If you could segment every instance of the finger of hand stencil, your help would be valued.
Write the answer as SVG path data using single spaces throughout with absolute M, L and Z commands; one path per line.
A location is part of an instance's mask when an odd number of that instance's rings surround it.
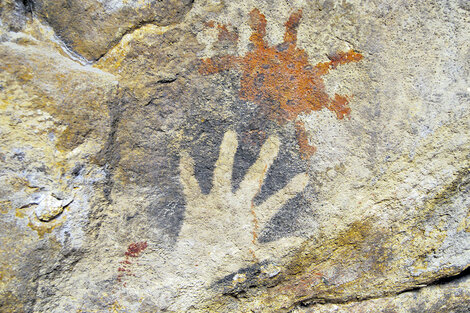
M 258 158 L 256 162 L 251 166 L 240 185 L 240 187 L 236 195 L 242 197 L 247 197 L 251 199 L 259 192 L 266 176 L 267 172 L 269 168 L 272 164 L 279 151 L 280 142 L 277 137 L 269 137 L 266 141 L 262 147 Z
M 308 176 L 305 172 L 297 175 L 285 186 L 280 190 L 266 200 L 255 209 L 258 218 L 259 224 L 261 228 L 265 226 L 270 220 L 288 201 L 296 196 L 300 192 L 304 190 L 308 183 Z
M 190 157 L 188 153 L 182 151 L 180 161 L 180 174 L 181 182 L 183 186 L 183 191 L 188 201 L 196 198 L 200 196 L 201 192 L 199 184 L 194 174 L 194 160 Z
M 230 190 L 231 188 L 232 171 L 233 167 L 234 157 L 238 146 L 237 135 L 234 131 L 227 131 L 224 136 L 220 148 L 219 156 L 215 166 L 213 181 L 213 188 L 220 189 L 225 189 Z
M 292 13 L 289 19 L 285 24 L 286 30 L 284 37 L 284 42 L 291 44 L 295 44 L 297 40 L 297 29 L 299 25 L 301 17 L 302 17 L 302 10 L 299 10 L 298 12 Z

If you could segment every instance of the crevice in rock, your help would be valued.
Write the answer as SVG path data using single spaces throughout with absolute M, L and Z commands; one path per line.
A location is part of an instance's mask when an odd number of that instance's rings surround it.
M 84 66 L 92 64 L 92 62 L 87 59 L 80 54 L 76 52 L 75 51 L 69 44 L 54 31 L 54 33 L 53 37 L 56 43 L 60 46 L 62 50 L 71 60 L 76 62 Z
M 166 78 L 162 79 L 157 81 L 156 83 L 161 84 L 166 84 L 174 82 L 178 79 L 179 73 L 178 73 L 174 76 L 176 77 Z
M 21 0 L 24 7 L 26 13 L 32 14 L 34 10 L 34 1 L 32 0 Z
M 142 21 L 142 22 L 135 25 L 134 25 L 128 29 L 118 38 L 112 42 L 110 43 L 110 47 L 103 53 L 100 55 L 94 60 L 90 61 L 90 62 L 94 63 L 98 62 L 107 54 L 117 46 L 119 45 L 122 40 L 125 36 L 134 32 L 147 25 L 152 25 L 152 24 L 159 27 L 163 27 L 174 26 L 180 24 L 179 22 L 177 23 L 166 25 L 161 25 L 155 24 L 155 21 Z
M 51 27 L 54 31 L 54 38 L 58 44 L 62 47 L 62 49 L 69 57 L 71 59 L 78 62 L 82 65 L 90 65 L 96 63 L 110 51 L 116 47 L 122 40 L 127 34 L 130 34 L 139 29 L 147 25 L 152 24 L 158 27 L 172 27 L 184 23 L 185 18 L 192 9 L 194 5 L 194 0 L 193 0 L 188 4 L 189 8 L 179 21 L 167 23 L 159 24 L 154 20 L 145 20 L 138 23 L 132 26 L 126 30 L 116 39 L 109 43 L 109 48 L 103 53 L 96 58 L 90 60 L 86 58 L 79 53 L 75 51 L 70 42 L 64 40 L 52 25 L 46 22 L 47 25 Z M 26 12 L 29 13 L 34 14 L 34 0 L 20 0 L 24 7 Z M 40 21 L 44 23 L 46 21 Z
M 452 276 L 448 276 L 440 278 L 433 282 L 423 287 L 417 289 L 425 288 L 426 287 L 444 285 L 455 283 L 464 278 L 470 277 L 470 266 L 466 268 L 458 274 Z
M 134 32 L 147 25 L 154 25 L 158 27 L 173 27 L 179 25 L 183 23 L 185 18 L 192 9 L 194 5 L 194 0 L 192 0 L 189 5 L 189 9 L 188 10 L 181 19 L 180 21 L 166 24 L 162 24 L 160 25 L 154 20 L 141 21 L 141 22 L 137 24 L 132 26 L 128 29 L 118 38 L 112 42 L 110 43 L 110 47 L 103 53 L 96 58 L 97 59 L 90 61 L 93 63 L 99 62 L 99 60 L 103 58 L 106 54 L 117 46 L 121 42 L 124 37 L 125 36 Z
M 455 283 L 458 283 L 459 280 L 470 277 L 470 266 L 469 266 L 463 270 L 459 273 L 454 275 L 449 276 L 441 277 L 433 281 L 418 285 L 395 292 L 386 293 L 380 296 L 363 297 L 355 299 L 351 298 L 343 299 L 327 299 L 323 298 L 309 299 L 305 299 L 297 302 L 292 305 L 288 312 L 293 312 L 294 309 L 300 307 L 307 308 L 312 306 L 316 304 L 344 304 L 356 302 L 360 302 L 377 299 L 399 296 L 399 295 L 411 292 L 415 292 L 425 288 L 436 286 L 442 286 Z

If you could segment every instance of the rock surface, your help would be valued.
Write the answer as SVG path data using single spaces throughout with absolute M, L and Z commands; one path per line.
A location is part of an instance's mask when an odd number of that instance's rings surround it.
M 0 312 L 463 312 L 470 310 L 469 278 L 470 250 L 470 10 L 465 1 L 341 1 L 228 1 L 216 0 L 174 1 L 8 1 L 0 3 Z
M 38 16 L 52 27 L 60 38 L 75 51 L 89 60 L 95 60 L 104 54 L 121 39 L 123 35 L 147 23 L 154 23 L 162 26 L 166 26 L 179 23 L 192 6 L 193 0 L 92 0 L 88 1 L 78 0 L 34 0 L 34 9 Z

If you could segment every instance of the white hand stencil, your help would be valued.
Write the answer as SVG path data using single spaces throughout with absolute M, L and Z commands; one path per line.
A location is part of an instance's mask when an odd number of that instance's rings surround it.
M 186 201 L 185 219 L 179 237 L 176 250 L 179 255 L 191 263 L 197 263 L 197 273 L 209 278 L 204 272 L 216 272 L 220 275 L 234 273 L 242 267 L 286 252 L 300 243 L 300 238 L 288 237 L 269 243 L 261 243 L 257 241 L 258 234 L 278 211 L 291 199 L 304 189 L 308 182 L 308 176 L 304 173 L 298 174 L 283 188 L 258 205 L 254 205 L 254 198 L 259 192 L 269 169 L 278 153 L 280 142 L 277 137 L 269 137 L 262 147 L 258 159 L 249 169 L 240 185 L 239 189 L 233 192 L 231 183 L 234 158 L 238 145 L 236 132 L 227 131 L 221 144 L 219 157 L 215 165 L 213 180 L 213 187 L 208 195 L 202 193 L 198 182 L 194 175 L 194 161 L 187 153 L 183 153 L 180 162 L 181 180 Z

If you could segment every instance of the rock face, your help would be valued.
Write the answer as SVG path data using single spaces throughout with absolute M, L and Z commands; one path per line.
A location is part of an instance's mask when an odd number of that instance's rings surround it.
M 464 312 L 470 311 L 469 277 L 470 253 L 470 10 L 465 1 L 304 1 L 219 1 L 215 0 L 177 1 L 4 1 L 0 5 L 0 312 Z
M 98 0 L 85 1 L 79 0 L 33 0 L 35 11 L 41 19 L 53 27 L 57 35 L 76 52 L 90 60 L 95 60 L 107 52 L 113 45 L 117 44 L 123 35 L 139 27 L 143 24 L 152 22 L 161 26 L 166 26 L 179 23 L 192 6 L 193 0 Z

